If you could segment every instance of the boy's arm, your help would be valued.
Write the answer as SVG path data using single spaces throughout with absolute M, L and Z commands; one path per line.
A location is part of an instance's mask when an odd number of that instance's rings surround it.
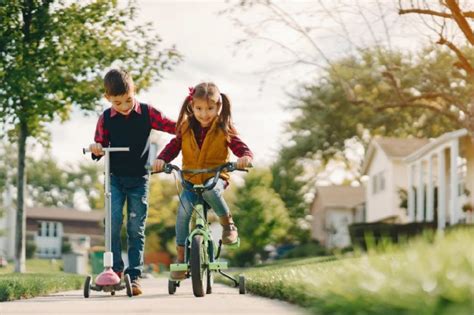
M 173 138 L 165 147 L 158 156 L 157 159 L 159 159 L 163 160 L 167 163 L 171 162 L 172 160 L 176 158 L 181 150 L 181 137 L 177 136 L 177 137 Z
M 148 104 L 149 113 L 151 124 L 151 126 L 153 129 L 169 133 L 171 134 L 175 134 L 176 128 L 176 122 L 168 118 L 159 111 L 152 106 Z
M 104 114 L 102 114 L 99 118 L 98 122 L 97 123 L 95 132 L 94 141 L 95 143 L 99 143 L 104 147 L 108 147 L 109 145 L 109 132 L 104 126 Z M 102 157 L 101 156 L 97 156 L 93 154 L 91 154 L 93 160 L 98 160 Z

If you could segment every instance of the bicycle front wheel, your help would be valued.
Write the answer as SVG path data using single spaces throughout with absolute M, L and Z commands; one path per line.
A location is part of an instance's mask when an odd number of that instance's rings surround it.
M 196 297 L 203 297 L 205 294 L 204 284 L 206 279 L 205 278 L 205 274 L 206 270 L 204 264 L 205 255 L 205 251 L 203 241 L 203 235 L 195 235 L 192 240 L 190 257 L 192 285 L 193 289 L 193 292 Z

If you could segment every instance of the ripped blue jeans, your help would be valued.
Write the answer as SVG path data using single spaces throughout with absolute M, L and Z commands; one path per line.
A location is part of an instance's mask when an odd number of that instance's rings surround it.
M 113 270 L 117 272 L 123 271 L 124 267 L 124 263 L 121 256 L 122 249 L 121 242 L 121 232 L 124 216 L 123 209 L 125 201 L 127 201 L 127 225 L 126 229 L 127 233 L 128 257 L 129 264 L 125 273 L 129 275 L 132 280 L 138 278 L 143 272 L 145 235 L 145 222 L 147 217 L 148 205 L 148 191 L 149 183 L 147 175 L 141 177 L 117 176 L 111 175 L 111 197 L 112 219 L 112 227 L 111 232 L 112 236 Z
M 193 207 L 196 203 L 198 198 L 197 194 L 184 189 L 180 196 L 181 201 L 179 204 L 176 223 L 176 244 L 179 246 L 184 246 L 189 233 L 189 226 L 193 210 Z M 226 182 L 222 179 L 218 179 L 217 183 L 213 189 L 203 193 L 203 199 L 214 211 L 219 217 L 229 215 L 230 211 L 228 206 L 223 197 L 224 189 L 225 191 Z

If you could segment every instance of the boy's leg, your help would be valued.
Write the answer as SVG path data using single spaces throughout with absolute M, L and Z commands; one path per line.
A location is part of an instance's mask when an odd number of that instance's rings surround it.
M 126 273 L 130 275 L 131 280 L 136 279 L 140 277 L 143 269 L 143 259 L 145 239 L 145 226 L 148 209 L 148 179 L 144 178 L 143 179 L 138 186 L 132 187 L 127 189 L 127 226 L 128 248 L 128 254 L 129 264 L 127 268 Z
M 211 190 L 204 192 L 203 196 L 204 200 L 208 203 L 218 216 L 221 224 L 223 228 L 222 239 L 223 244 L 232 244 L 237 242 L 238 236 L 237 228 L 234 223 L 233 219 L 228 206 L 226 202 L 223 197 L 223 195 L 225 188 L 225 180 L 219 179 L 215 187 Z
M 111 205 L 112 211 L 111 242 L 113 257 L 113 269 L 117 274 L 121 275 L 124 269 L 124 265 L 121 254 L 122 251 L 121 246 L 121 231 L 123 220 L 123 208 L 126 196 L 122 184 L 121 186 L 120 178 L 115 176 L 111 176 Z

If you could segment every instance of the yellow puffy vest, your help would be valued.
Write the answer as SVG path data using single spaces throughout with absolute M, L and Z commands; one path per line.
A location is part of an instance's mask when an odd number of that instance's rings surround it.
M 188 123 L 184 123 L 181 130 L 182 138 L 182 142 L 181 146 L 183 163 L 182 168 L 183 170 L 192 169 L 212 168 L 223 164 L 229 161 L 229 154 L 227 137 L 222 129 L 218 127 L 217 120 L 216 118 L 207 133 L 201 148 L 201 150 L 198 145 L 192 128 L 188 128 Z M 216 173 L 206 173 L 204 174 L 184 174 L 184 178 L 188 181 L 194 184 L 202 184 L 208 179 L 214 176 Z M 229 180 L 229 173 L 223 172 L 220 177 L 226 180 Z

